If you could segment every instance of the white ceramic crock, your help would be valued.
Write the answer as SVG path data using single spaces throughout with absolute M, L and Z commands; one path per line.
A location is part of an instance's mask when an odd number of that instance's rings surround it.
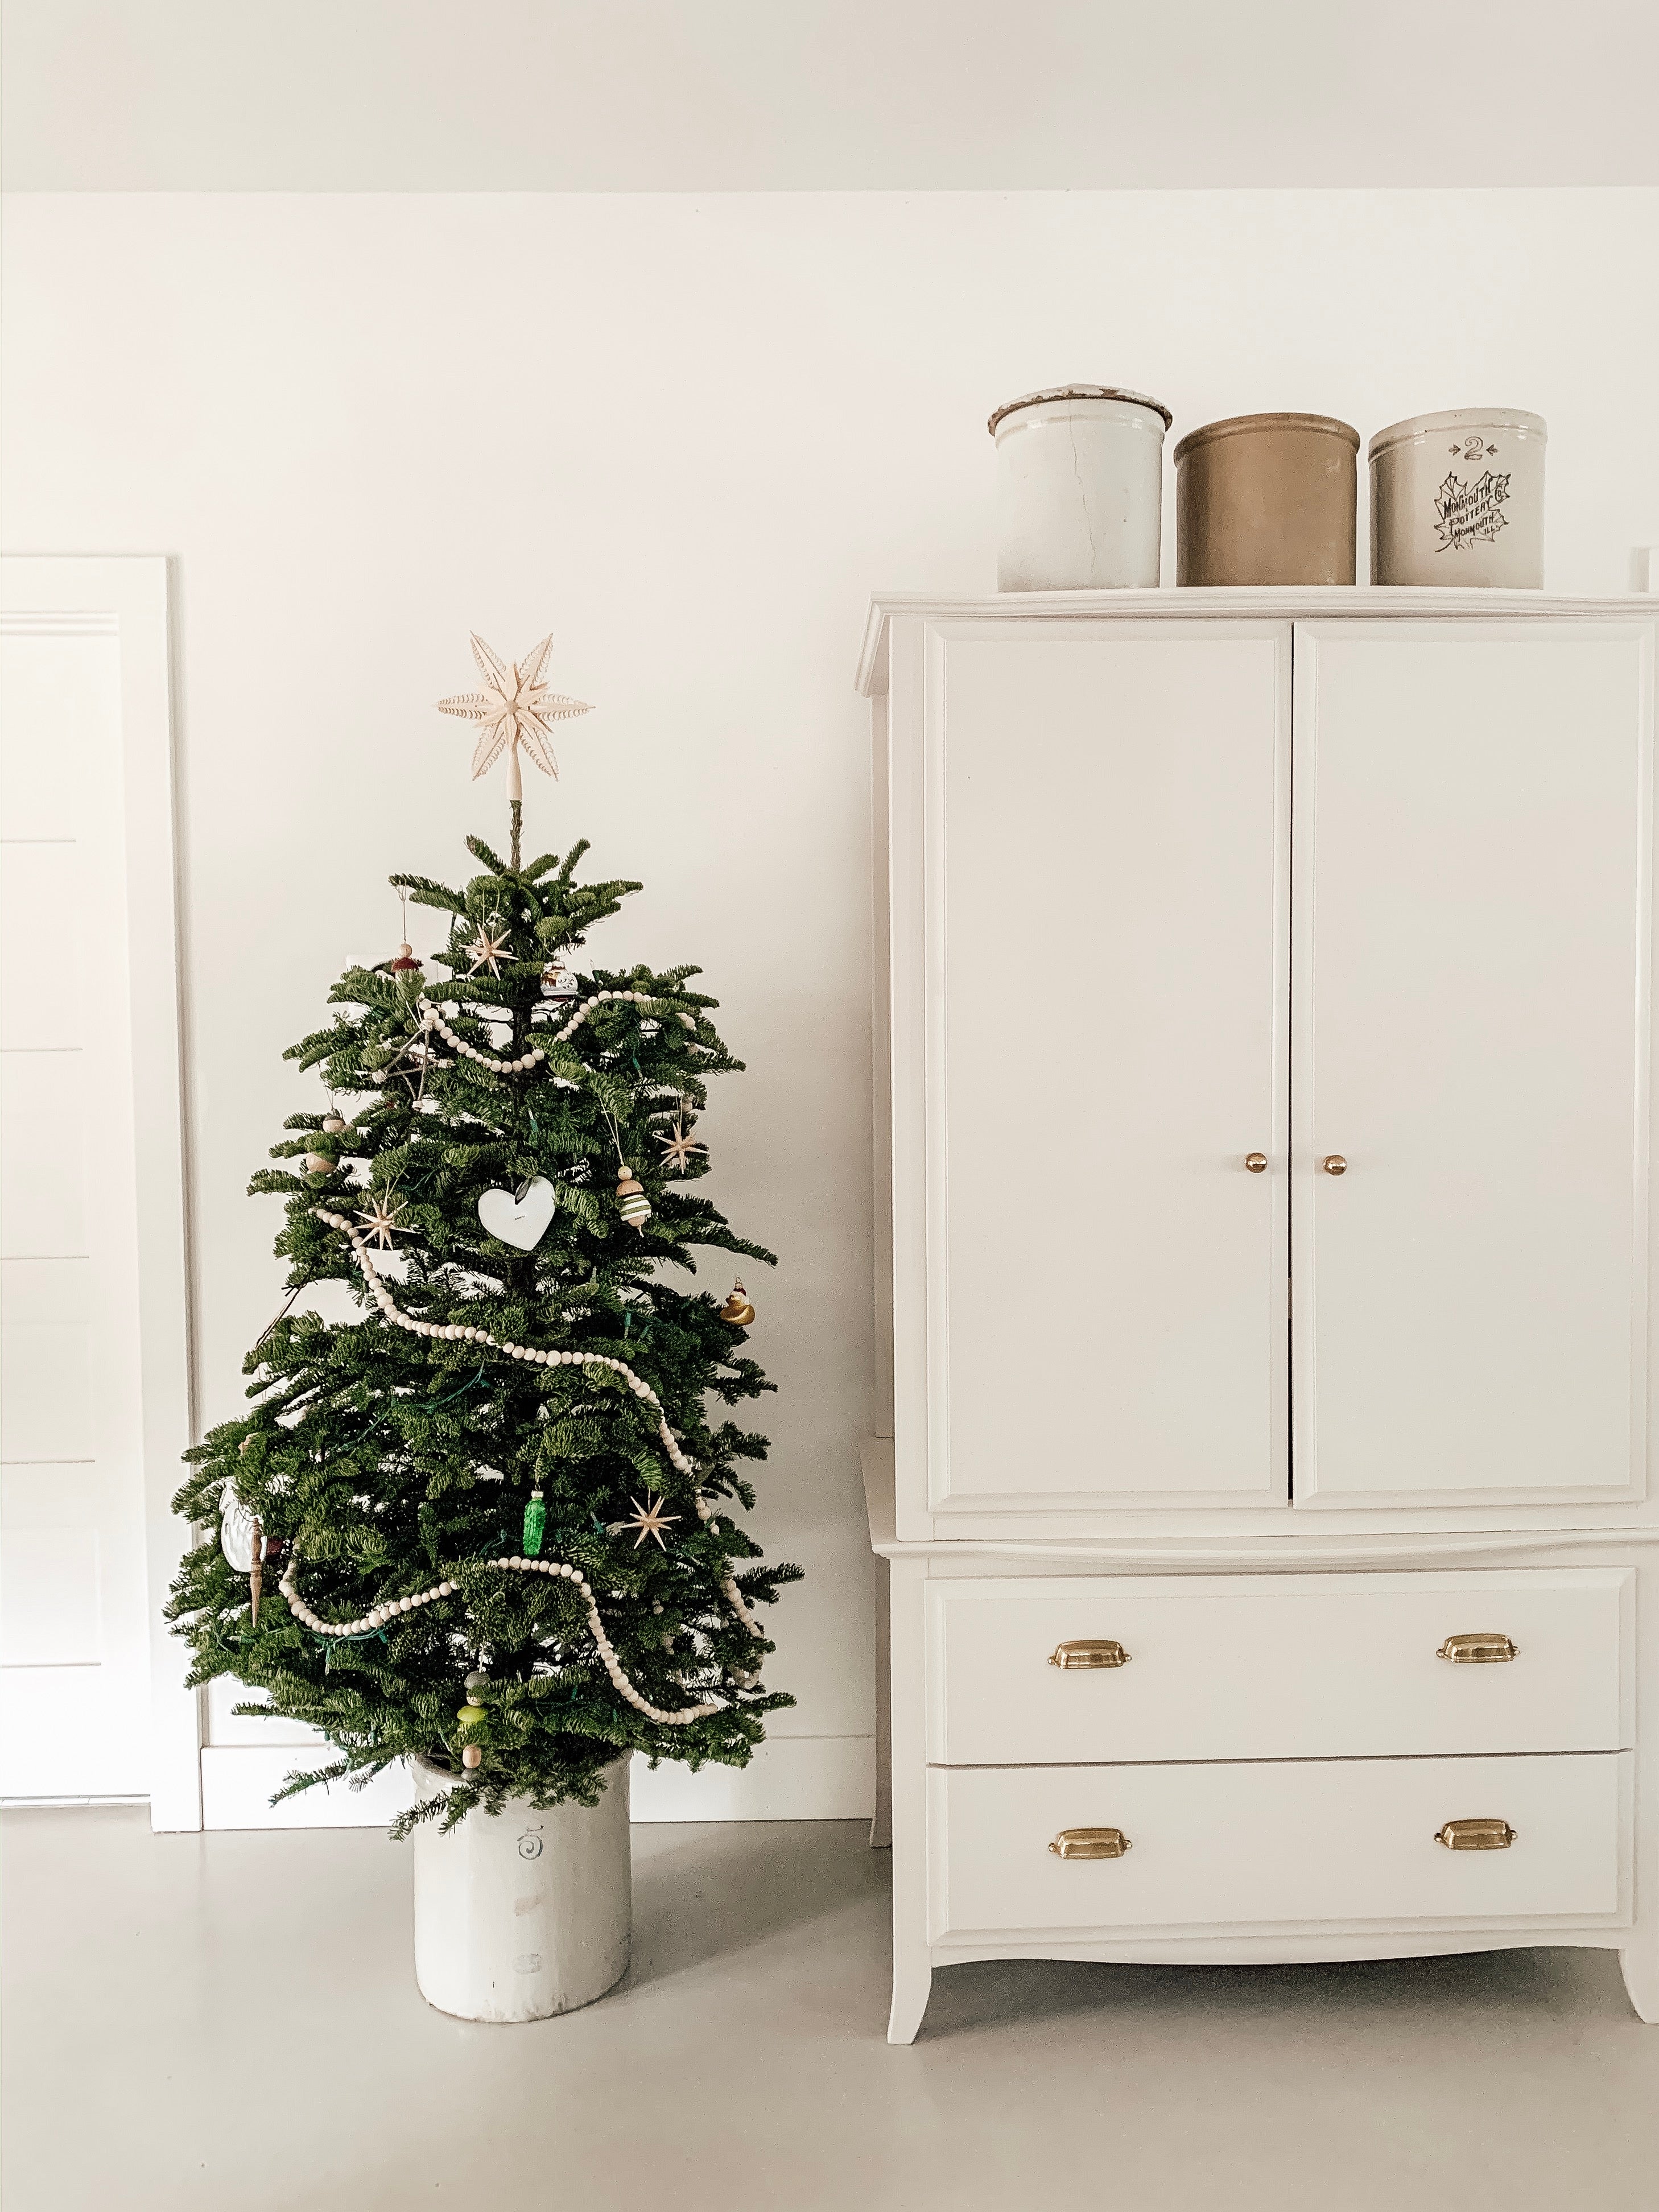
M 1542 417 L 1517 410 L 1466 408 L 1407 418 L 1376 434 L 1368 447 L 1370 477 L 1370 580 L 1374 585 L 1542 588 L 1546 426 Z
M 413 1838 L 416 1979 L 428 2002 L 449 2014 L 483 2022 L 519 2022 L 550 2017 L 589 2004 L 611 1989 L 628 1968 L 631 1936 L 631 1880 L 628 1754 L 606 1770 L 605 1793 L 595 1808 L 568 1802 L 543 1811 L 515 1798 L 496 1816 L 476 1810 L 445 1835 L 436 1818 L 415 1829 Z M 428 1800 L 453 1787 L 453 1778 L 418 1760 L 412 1763 L 418 1794 Z
M 994 410 L 988 425 L 996 442 L 998 472 L 998 589 L 1004 592 L 1078 588 L 1156 587 L 1159 581 L 1163 439 L 1172 417 L 1161 403 L 1140 394 L 1093 386 L 1071 386 L 1026 395 Z

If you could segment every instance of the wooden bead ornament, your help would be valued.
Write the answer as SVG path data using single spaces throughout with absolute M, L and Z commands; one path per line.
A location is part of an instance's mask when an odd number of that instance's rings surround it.
M 488 1718 L 487 1708 L 476 1701 L 474 1692 L 485 1684 L 488 1678 L 476 1672 L 468 1674 L 465 1680 L 469 1700 L 458 1710 L 457 1719 L 462 1729 L 470 1729 Z M 461 1747 L 461 1763 L 465 1769 L 474 1770 L 482 1765 L 483 1748 L 475 1742 L 468 1741 Z
M 634 1177 L 628 1164 L 624 1161 L 621 1165 L 621 1177 L 616 1193 L 620 1212 L 624 1222 L 636 1230 L 641 1230 L 652 1217 L 652 1209 L 644 1194 L 642 1185 Z
M 746 1327 L 753 1323 L 757 1317 L 756 1310 L 748 1299 L 741 1279 L 735 1280 L 733 1291 L 720 1310 L 719 1318 L 734 1326 Z
M 411 945 L 405 941 L 400 943 L 397 957 L 387 964 L 392 974 L 420 970 L 422 963 L 413 955 Z M 405 939 L 407 931 L 407 891 L 403 886 L 398 886 L 403 915 L 403 923 Z

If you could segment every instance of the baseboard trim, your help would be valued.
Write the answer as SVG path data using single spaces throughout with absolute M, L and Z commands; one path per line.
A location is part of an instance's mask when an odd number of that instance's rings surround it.
M 682 1764 L 665 1762 L 653 1771 L 636 1759 L 631 1778 L 632 1818 L 640 1823 L 869 1819 L 874 1804 L 874 1739 L 870 1736 L 799 1736 L 769 1738 L 743 1770 L 709 1764 L 694 1774 Z M 289 1773 L 304 1765 L 325 1764 L 332 1753 L 300 1745 L 207 1747 L 202 1753 L 204 1828 L 210 1830 L 384 1827 L 408 1805 L 413 1794 L 401 1769 L 389 1769 L 361 1791 L 339 1783 L 319 1786 L 273 1806 L 270 1800 Z
M 0 1796 L 0 1812 L 38 1809 L 90 1808 L 147 1806 L 152 1801 L 144 1795 L 84 1795 L 39 1796 L 13 1795 Z
M 630 1784 L 632 1816 L 635 1823 L 870 1819 L 875 1802 L 873 1736 L 771 1737 L 759 1747 L 748 1766 L 739 1769 L 709 1764 L 694 1773 L 682 1764 L 665 1762 L 653 1771 L 636 1759 Z
M 335 1756 L 329 1747 L 281 1745 L 208 1747 L 201 1752 L 204 1824 L 206 1830 L 385 1827 L 413 1801 L 408 1774 L 399 1766 L 385 1771 L 359 1791 L 341 1782 L 318 1786 L 273 1806 L 270 1800 L 289 1774 L 300 1769 L 326 1765 Z

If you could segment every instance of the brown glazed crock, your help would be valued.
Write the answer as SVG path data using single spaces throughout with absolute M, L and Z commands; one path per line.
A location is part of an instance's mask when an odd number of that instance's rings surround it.
M 1340 420 L 1310 414 L 1277 413 L 1230 418 L 1203 426 L 1185 436 L 1176 447 L 1178 586 L 1352 585 L 1356 576 L 1357 460 L 1359 433 Z

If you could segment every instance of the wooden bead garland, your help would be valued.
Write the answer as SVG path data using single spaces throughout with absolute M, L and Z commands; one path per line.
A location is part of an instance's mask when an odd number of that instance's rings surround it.
M 386 1323 L 431 1339 L 479 1343 L 528 1364 L 600 1365 L 622 1376 L 636 1396 L 656 1407 L 659 1436 L 671 1462 L 684 1475 L 695 1477 L 696 1469 L 669 1426 L 656 1393 L 627 1364 L 607 1356 L 526 1346 L 495 1338 L 488 1331 L 464 1325 L 422 1322 L 403 1313 L 375 1271 L 357 1227 L 347 1218 L 317 1206 L 316 1216 L 349 1237 L 360 1271 Z M 684 1724 L 723 1710 L 717 1701 L 670 1713 L 651 1705 L 624 1675 L 605 1631 L 589 1587 L 574 1567 L 539 1559 L 517 1558 L 483 1563 L 504 1571 L 537 1571 L 565 1577 L 578 1584 L 587 1603 L 590 1627 L 603 1662 L 620 1695 L 660 1724 Z M 447 1579 L 414 1597 L 388 1601 L 351 1624 L 325 1624 L 300 1601 L 293 1579 L 298 1551 L 292 1551 L 280 1588 L 297 1617 L 319 1634 L 342 1637 L 374 1632 L 395 1613 L 409 1611 L 454 1594 L 459 1586 Z M 483 1052 L 460 1037 L 424 996 L 418 1002 L 423 1030 L 441 1035 L 456 1053 L 494 1074 L 526 1072 L 547 1058 L 546 1048 L 538 1046 L 511 1060 Z M 563 1043 L 602 1005 L 627 1003 L 665 1011 L 672 1003 L 638 992 L 606 990 L 586 1000 L 555 1035 L 552 1042 Z M 763 1635 L 729 1571 L 719 1578 L 721 1593 L 735 1618 L 757 1639 Z M 641 1188 L 626 1176 L 618 1192 L 625 1219 L 632 1219 L 628 1204 L 636 1193 L 644 1220 L 651 1214 Z M 715 1516 L 702 1492 L 694 1492 L 695 1510 L 706 1524 Z M 732 1679 L 741 1688 L 753 1686 L 759 1675 L 732 1669 Z M 476 1767 L 482 1755 L 477 1745 L 464 1747 L 463 1764 Z M 684 1027 L 695 1034 L 696 1018 L 683 1008 L 673 1008 Z
M 436 1032 L 460 1055 L 493 1073 L 525 1073 L 547 1058 L 547 1049 L 540 1045 L 510 1060 L 487 1053 L 465 1041 L 447 1024 L 436 1006 L 423 997 L 418 1002 L 424 1028 Z M 564 1042 L 601 1005 L 629 1003 L 660 1009 L 671 1003 L 639 992 L 603 990 L 586 1001 L 562 1029 L 553 1035 L 554 1044 Z
M 590 1631 L 606 1672 L 620 1695 L 647 1717 L 664 1725 L 684 1725 L 726 1710 L 718 1699 L 672 1712 L 655 1706 L 637 1690 L 623 1670 L 605 1629 L 590 1584 L 579 1569 L 566 1562 L 508 1556 L 476 1563 L 480 1566 L 501 1571 L 541 1574 L 570 1582 L 583 1599 Z M 396 1614 L 410 1612 L 455 1592 L 459 1586 L 447 1579 L 413 1596 L 384 1601 L 353 1622 L 329 1625 L 300 1599 L 294 1578 L 298 1551 L 292 1551 L 279 1587 L 295 1616 L 319 1636 L 347 1637 L 374 1632 Z M 474 1725 L 486 1710 L 469 1704 L 458 1716 L 464 1725 Z M 733 1674 L 741 1686 L 749 1686 L 756 1678 L 751 1675 Z M 761 1633 L 750 1620 L 751 1633 Z
M 597 1365 L 619 1375 L 636 1397 L 655 1408 L 659 1436 L 670 1462 L 682 1474 L 695 1480 L 697 1469 L 668 1424 L 656 1391 L 626 1363 L 608 1355 L 520 1346 L 474 1327 L 422 1322 L 403 1313 L 375 1270 L 366 1242 L 350 1218 L 316 1206 L 313 1215 L 347 1237 L 359 1269 L 387 1323 L 434 1340 L 476 1342 L 526 1362 L 550 1365 Z M 589 1587 L 578 1571 L 560 1562 L 520 1557 L 480 1563 L 505 1571 L 533 1571 L 562 1576 L 578 1583 L 587 1601 L 591 1628 L 606 1669 L 621 1694 L 652 1718 L 665 1724 L 679 1724 L 722 1709 L 716 1703 L 669 1715 L 646 1703 L 623 1674 L 605 1632 Z M 454 1594 L 459 1585 L 447 1578 L 416 1596 L 387 1601 L 351 1624 L 326 1624 L 303 1605 L 292 1582 L 298 1549 L 291 1551 L 280 1589 L 298 1618 L 320 1635 L 345 1636 L 371 1632 L 392 1616 Z M 720 1589 L 734 1617 L 757 1639 L 764 1636 L 728 1569 L 720 1578 Z M 716 1512 L 699 1490 L 693 1490 L 694 1508 L 705 1525 L 716 1523 Z M 752 1686 L 758 1675 L 732 1669 L 733 1680 L 742 1687 Z

